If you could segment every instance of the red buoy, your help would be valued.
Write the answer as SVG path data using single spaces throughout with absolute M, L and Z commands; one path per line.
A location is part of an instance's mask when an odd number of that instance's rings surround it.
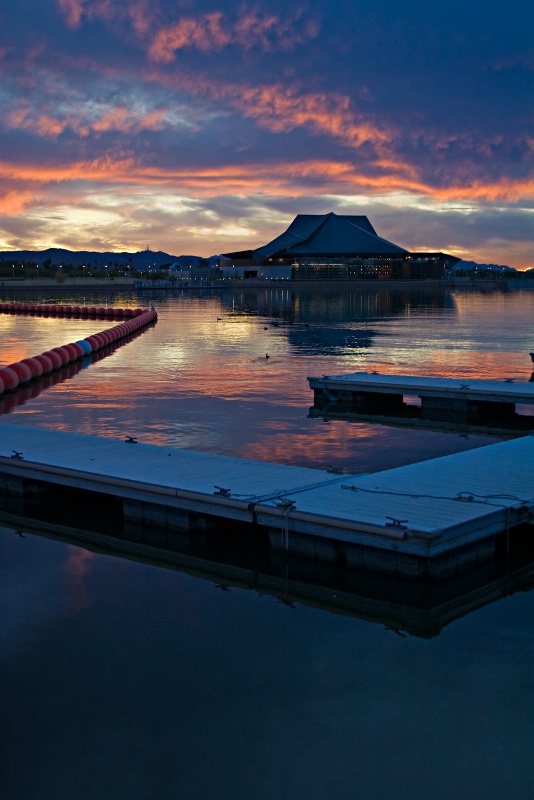
M 63 366 L 67 365 L 71 361 L 71 357 L 69 353 L 65 348 L 60 346 L 58 347 L 52 348 L 52 352 L 56 352 L 60 356 Z
M 53 369 L 59 369 L 63 363 L 62 359 L 58 353 L 54 350 L 44 351 L 43 355 L 49 358 L 52 363 Z
M 98 349 L 101 349 L 106 346 L 107 342 L 105 341 L 104 337 L 102 337 L 100 333 L 95 333 L 97 334 L 93 334 L 93 338 L 97 340 L 98 344 Z
M 9 370 L 10 369 L 15 372 L 18 377 L 19 381 L 19 385 L 21 384 L 30 382 L 32 378 L 31 370 L 27 365 L 20 362 L 16 362 L 7 366 Z
M 22 360 L 21 361 L 22 364 L 26 364 L 29 368 L 32 374 L 32 378 L 38 378 L 42 376 L 43 372 L 43 366 L 36 358 L 30 357 Z
M 85 337 L 85 339 L 91 346 L 94 352 L 100 349 L 101 346 L 99 342 L 95 337 L 96 336 L 87 336 L 89 337 Z
M 54 368 L 52 361 L 46 354 L 42 354 L 32 357 L 41 364 L 43 369 L 43 375 L 47 375 L 47 374 L 51 373 Z
M 62 346 L 62 348 L 66 350 L 69 354 L 70 358 L 69 360 L 70 362 L 75 361 L 78 359 L 79 355 L 77 349 L 71 344 L 67 344 Z

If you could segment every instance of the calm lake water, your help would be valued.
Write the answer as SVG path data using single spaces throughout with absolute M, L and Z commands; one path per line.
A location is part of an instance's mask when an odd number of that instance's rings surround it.
M 47 536 L 0 527 L 1 693 L 0 793 L 5 800 L 125 799 L 312 800 L 408 800 L 453 798 L 530 800 L 533 791 L 534 703 L 534 597 L 528 568 L 519 581 L 478 575 L 475 595 L 463 583 L 445 597 L 434 597 L 440 620 L 431 630 L 419 622 L 433 605 L 421 589 L 363 576 L 344 583 L 351 609 L 336 594 L 300 602 L 277 586 L 271 591 L 186 570 L 176 559 L 163 565 L 93 551 Z M 298 291 L 274 288 L 196 293 L 63 293 L 60 302 L 93 305 L 155 306 L 159 320 L 133 340 L 60 382 L 0 400 L 1 421 L 123 439 L 129 434 L 145 442 L 318 468 L 334 465 L 353 473 L 380 470 L 495 442 L 498 437 L 311 418 L 307 376 L 363 371 L 528 381 L 532 374 L 534 291 Z M 8 364 L 112 326 L 109 321 L 0 314 L 1 364 Z M 300 570 L 299 581 L 310 584 L 318 577 Z M 202 556 L 217 561 L 208 541 Z

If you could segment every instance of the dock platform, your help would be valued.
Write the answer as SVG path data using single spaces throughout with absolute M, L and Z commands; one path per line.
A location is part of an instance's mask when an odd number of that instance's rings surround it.
M 497 380 L 448 378 L 381 374 L 373 372 L 358 372 L 342 375 L 328 375 L 308 377 L 309 386 L 314 392 L 314 409 L 359 414 L 377 414 L 401 417 L 406 416 L 417 417 L 424 420 L 465 423 L 490 427 L 530 429 L 534 428 L 534 416 L 518 412 L 518 406 L 531 406 L 534 410 L 534 382 L 516 382 L 511 379 Z M 418 403 L 413 404 L 413 398 L 418 398 Z M 412 402 L 406 404 L 408 397 Z
M 528 436 L 373 474 L 357 475 L 271 463 L 136 442 L 127 436 L 120 440 L 81 435 L 12 423 L 0 423 L 0 495 L 6 499 L 46 493 L 49 488 L 60 487 L 62 500 L 68 503 L 69 491 L 84 492 L 93 506 L 107 495 L 120 501 L 124 521 L 176 530 L 191 526 L 199 515 L 214 520 L 248 522 L 268 529 L 271 547 L 322 560 L 396 571 L 415 575 L 432 574 L 432 563 L 440 561 L 439 571 L 445 569 L 447 560 L 465 559 L 466 564 L 492 555 L 492 537 L 517 525 L 534 521 L 534 436 Z

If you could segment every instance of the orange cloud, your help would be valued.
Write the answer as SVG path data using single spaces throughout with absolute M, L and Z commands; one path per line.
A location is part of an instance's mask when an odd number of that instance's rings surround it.
M 392 155 L 382 149 L 396 138 L 396 132 L 378 126 L 352 111 L 350 98 L 341 94 L 329 93 L 302 93 L 295 87 L 285 88 L 279 84 L 251 87 L 230 83 L 223 83 L 185 75 L 171 78 L 152 71 L 144 76 L 150 81 L 160 82 L 169 88 L 185 90 L 194 96 L 206 96 L 219 103 L 229 104 L 243 116 L 255 119 L 260 126 L 274 133 L 285 133 L 300 127 L 308 128 L 317 134 L 328 135 L 340 140 L 346 145 L 357 148 L 366 142 L 381 147 L 382 156 L 391 160 Z M 160 130 L 166 127 L 166 114 L 161 110 L 141 114 L 124 106 L 100 111 L 91 108 L 92 118 L 85 109 L 78 113 L 74 111 L 65 113 L 64 118 L 54 118 L 49 114 L 31 115 L 27 105 L 11 112 L 7 119 L 9 127 L 32 130 L 39 135 L 55 137 L 68 128 L 83 136 L 87 136 L 90 131 L 117 130 L 122 132 L 135 133 L 143 129 Z M 161 40 L 161 54 L 169 50 Z
M 401 192 L 427 197 L 439 201 L 458 200 L 505 201 L 514 202 L 534 195 L 534 178 L 523 180 L 504 179 L 492 182 L 476 182 L 456 183 L 447 187 L 437 187 L 401 174 L 366 175 L 351 162 L 313 160 L 289 163 L 285 162 L 258 163 L 242 165 L 232 164 L 219 167 L 190 169 L 143 165 L 138 159 L 130 156 L 113 158 L 109 157 L 61 165 L 19 164 L 0 163 L 0 177 L 40 187 L 49 183 L 84 181 L 134 186 L 159 186 L 162 190 L 170 188 L 177 191 L 192 190 L 196 196 L 209 196 L 215 193 L 262 194 L 269 188 L 269 193 L 281 196 L 294 196 L 304 189 L 308 195 L 321 195 L 325 193 L 351 194 L 356 191 L 378 196 Z
M 179 89 L 197 97 L 207 97 L 214 101 L 229 104 L 245 117 L 256 119 L 258 124 L 275 133 L 285 133 L 300 127 L 307 127 L 316 133 L 334 136 L 350 147 L 358 147 L 367 142 L 385 147 L 397 137 L 397 130 L 380 127 L 351 109 L 352 102 L 350 97 L 337 93 L 303 93 L 296 86 L 288 87 L 276 84 L 251 87 L 241 84 L 217 82 L 197 74 L 193 77 L 183 73 L 171 75 L 152 68 L 144 73 L 145 80 L 153 82 L 172 90 Z
M 171 62 L 174 58 L 174 51 L 186 47 L 195 47 L 202 51 L 207 51 L 215 49 L 221 49 L 232 41 L 230 35 L 222 29 L 221 22 L 222 12 L 215 12 L 210 14 L 206 14 L 199 18 L 185 18 L 173 24 L 167 29 L 161 29 L 154 38 L 149 48 L 149 55 L 154 61 L 163 62 Z
M 0 163 L 0 176 L 6 179 L 30 182 L 36 184 L 43 184 L 55 182 L 83 180 L 85 177 L 89 180 L 119 180 L 121 175 L 126 177 L 134 162 L 131 158 L 119 159 L 106 158 L 75 162 L 71 164 L 45 166 L 38 164 L 26 164 Z
M 185 17 L 157 31 L 148 48 L 148 54 L 152 60 L 161 63 L 168 63 L 174 60 L 175 51 L 185 48 L 196 48 L 204 52 L 222 49 L 231 44 L 247 49 L 258 47 L 267 52 L 275 48 L 287 49 L 317 36 L 318 24 L 312 20 L 300 25 L 296 30 L 293 24 L 300 19 L 302 12 L 298 10 L 295 16 L 284 21 L 278 15 L 272 14 L 264 15 L 254 11 L 248 12 L 243 10 L 233 24 L 223 19 L 223 12 L 207 13 L 197 17 Z
M 64 16 L 68 27 L 75 29 L 80 27 L 83 16 L 92 21 L 99 19 L 110 22 L 123 20 L 129 18 L 135 31 L 139 34 L 143 35 L 147 33 L 151 27 L 156 14 L 154 7 L 149 5 L 148 0 L 126 0 L 125 4 L 111 2 L 111 0 L 57 0 L 58 5 Z
M 274 132 L 286 132 L 298 127 L 309 126 L 316 132 L 330 135 L 340 139 L 349 145 L 359 147 L 365 142 L 385 143 L 393 139 L 393 132 L 383 130 L 367 121 L 357 119 L 356 115 L 350 109 L 351 101 L 349 97 L 333 93 L 325 94 L 313 93 L 299 94 L 294 90 L 275 85 L 241 89 L 232 102 L 245 116 L 257 119 L 260 125 Z
M 99 132 L 115 130 L 125 133 L 133 133 L 138 132 L 142 129 L 147 130 L 162 130 L 165 126 L 166 111 L 160 110 L 155 110 L 147 113 L 139 117 L 132 117 L 132 110 L 122 106 L 110 110 L 89 126 L 94 131 Z
M 0 195 L 0 212 L 7 216 L 15 216 L 24 211 L 27 207 L 32 205 L 35 201 L 35 196 L 33 192 L 29 190 L 24 190 L 19 189 L 7 191 L 2 195 Z
M 134 134 L 144 130 L 162 130 L 166 125 L 167 110 L 159 109 L 141 113 L 129 107 L 123 105 L 108 109 L 102 109 L 99 114 L 93 109 L 91 110 L 92 118 L 85 114 L 73 111 L 65 113 L 64 118 L 54 117 L 46 113 L 31 113 L 30 108 L 26 105 L 11 112 L 6 119 L 9 128 L 28 130 L 42 137 L 55 138 L 68 129 L 83 137 L 87 137 L 92 131 L 98 134 L 107 131 L 118 131 L 124 133 Z
M 276 14 L 242 8 L 234 22 L 225 18 L 222 11 L 214 11 L 195 16 L 183 17 L 157 30 L 148 45 L 149 56 L 155 61 L 167 63 L 173 60 L 175 51 L 186 47 L 195 48 L 205 52 L 221 49 L 231 44 L 247 49 L 260 47 L 267 52 L 276 48 L 286 49 L 317 37 L 320 24 L 314 19 L 303 20 L 303 8 L 297 9 L 285 20 Z M 134 30 L 142 39 L 148 37 L 157 23 L 160 14 L 157 5 L 146 0 L 130 0 L 126 4 L 114 3 L 109 0 L 56 0 L 67 24 L 72 29 L 80 27 L 83 18 L 90 20 L 103 20 L 108 23 L 130 21 Z
M 39 115 L 35 121 L 28 121 L 27 125 L 21 127 L 26 127 L 34 130 L 34 132 L 41 136 L 56 137 L 62 133 L 66 126 L 66 122 L 58 120 L 48 115 Z

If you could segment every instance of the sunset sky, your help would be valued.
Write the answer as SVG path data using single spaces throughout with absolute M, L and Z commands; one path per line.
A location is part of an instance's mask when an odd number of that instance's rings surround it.
M 222 0 L 16 0 L 0 12 L 3 105 L 2 109 L 0 250 L 57 248 L 132 251 L 149 248 L 175 254 L 209 255 L 260 246 L 282 232 L 297 213 L 367 214 L 379 235 L 411 250 L 443 250 L 466 260 L 509 265 L 521 269 L 534 266 L 534 4 L 529 0 L 470 2 L 455 0 L 351 0 L 232 3 Z

